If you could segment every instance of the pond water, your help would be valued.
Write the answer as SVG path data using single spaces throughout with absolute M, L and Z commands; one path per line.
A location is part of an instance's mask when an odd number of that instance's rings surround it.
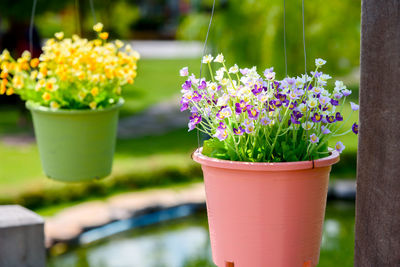
M 183 218 L 131 230 L 116 234 L 97 242 L 71 250 L 61 255 L 49 257 L 48 262 L 48 267 L 209 267 L 213 266 L 211 259 L 211 253 L 206 214 L 204 211 Z M 322 243 L 320 262 L 319 266 L 326 267 L 337 266 L 348 267 L 353 266 L 354 226 L 354 215 L 355 207 L 353 203 L 336 201 L 330 201 L 327 206 Z

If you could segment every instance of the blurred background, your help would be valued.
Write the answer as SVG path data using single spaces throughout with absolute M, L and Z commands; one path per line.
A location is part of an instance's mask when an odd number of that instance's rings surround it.
M 33 46 L 35 55 L 40 55 L 42 43 L 56 32 L 64 31 L 66 36 L 76 33 L 89 38 L 93 37 L 92 29 L 95 19 L 103 23 L 111 38 L 130 42 L 142 57 L 138 65 L 138 74 L 134 85 L 124 88 L 125 104 L 121 111 L 117 146 L 112 177 L 89 183 L 68 185 L 48 180 L 42 172 L 30 115 L 17 97 L 0 96 L 0 204 L 19 204 L 35 211 L 48 219 L 73 206 L 94 201 L 107 201 L 110 197 L 129 192 L 143 192 L 156 188 L 183 190 L 202 180 L 201 167 L 192 161 L 190 155 L 198 145 L 196 132 L 187 132 L 187 115 L 179 112 L 179 97 L 182 78 L 178 76 L 180 68 L 188 66 L 190 73 L 199 74 L 202 49 L 212 8 L 212 0 L 93 0 L 93 10 L 89 0 L 75 0 L 53 1 L 38 0 L 34 23 Z M 193 215 L 137 228 L 85 245 L 74 242 L 56 242 L 48 245 L 49 266 L 142 266 L 203 266 L 212 266 L 205 211 L 196 209 Z M 268 67 L 274 66 L 279 78 L 284 77 L 283 22 L 283 1 L 221 0 L 217 2 L 208 44 L 208 53 L 224 53 L 229 65 L 236 63 L 241 67 L 257 66 L 261 72 Z M 358 102 L 360 34 L 360 1 L 331 1 L 305 1 L 305 25 L 308 71 L 314 70 L 314 58 L 320 57 L 328 61 L 323 70 L 333 77 L 330 85 L 340 78 L 353 91 L 350 101 Z M 356 174 L 357 136 L 350 134 L 340 138 L 346 147 L 341 157 L 341 162 L 333 167 L 331 181 L 342 194 L 329 196 L 322 248 L 320 266 L 353 266 L 354 213 L 354 181 Z M 16 57 L 29 48 L 29 25 L 31 17 L 32 0 L 1 0 L 0 5 L 0 50 L 7 49 Z M 301 1 L 286 0 L 286 26 L 288 74 L 295 75 L 304 72 Z M 348 128 L 357 120 L 358 114 L 348 121 Z

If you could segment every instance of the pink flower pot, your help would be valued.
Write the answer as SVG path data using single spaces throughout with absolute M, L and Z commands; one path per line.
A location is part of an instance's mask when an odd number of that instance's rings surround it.
M 202 165 L 206 190 L 208 219 L 213 258 L 214 263 L 220 267 L 225 267 L 228 262 L 232 262 L 235 267 L 310 267 L 318 264 L 329 177 L 331 166 L 339 161 L 339 155 L 335 150 L 326 158 L 311 161 L 276 163 L 259 163 L 239 162 L 215 159 L 202 155 L 200 149 L 193 154 L 194 160 Z

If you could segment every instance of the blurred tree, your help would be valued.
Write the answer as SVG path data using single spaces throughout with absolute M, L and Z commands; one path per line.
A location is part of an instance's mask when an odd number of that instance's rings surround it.
M 209 40 L 212 47 L 215 51 L 224 53 L 226 57 L 240 64 L 255 65 L 262 67 L 274 66 L 280 74 L 284 76 L 283 23 L 283 0 L 262 1 L 250 0 L 224 0 L 218 2 Z M 329 63 L 324 70 L 337 74 L 344 74 L 359 65 L 360 21 L 360 1 L 333 1 L 315 0 L 311 1 L 305 1 L 305 25 L 308 71 L 313 70 L 315 58 L 320 57 L 326 59 Z M 302 11 L 301 0 L 286 0 L 286 26 L 288 69 L 288 74 L 292 75 L 304 72 L 304 63 L 302 38 Z M 178 38 L 186 40 L 191 40 L 195 39 L 203 41 L 206 33 L 213 0 L 207 0 L 202 2 L 197 12 L 184 18 L 178 31 Z

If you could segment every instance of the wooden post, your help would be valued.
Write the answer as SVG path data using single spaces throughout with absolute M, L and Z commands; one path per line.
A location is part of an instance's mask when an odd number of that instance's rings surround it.
M 355 267 L 376 266 L 400 266 L 400 260 L 400 121 L 400 0 L 362 0 L 361 55 L 360 113 L 360 128 L 359 141 L 356 206 Z
M 226 263 L 225 267 L 234 267 L 234 263 L 232 262 L 226 262 Z
M 46 267 L 46 261 L 44 239 L 44 222 L 42 218 L 34 213 L 20 206 L 13 205 L 0 206 L 0 267 Z

